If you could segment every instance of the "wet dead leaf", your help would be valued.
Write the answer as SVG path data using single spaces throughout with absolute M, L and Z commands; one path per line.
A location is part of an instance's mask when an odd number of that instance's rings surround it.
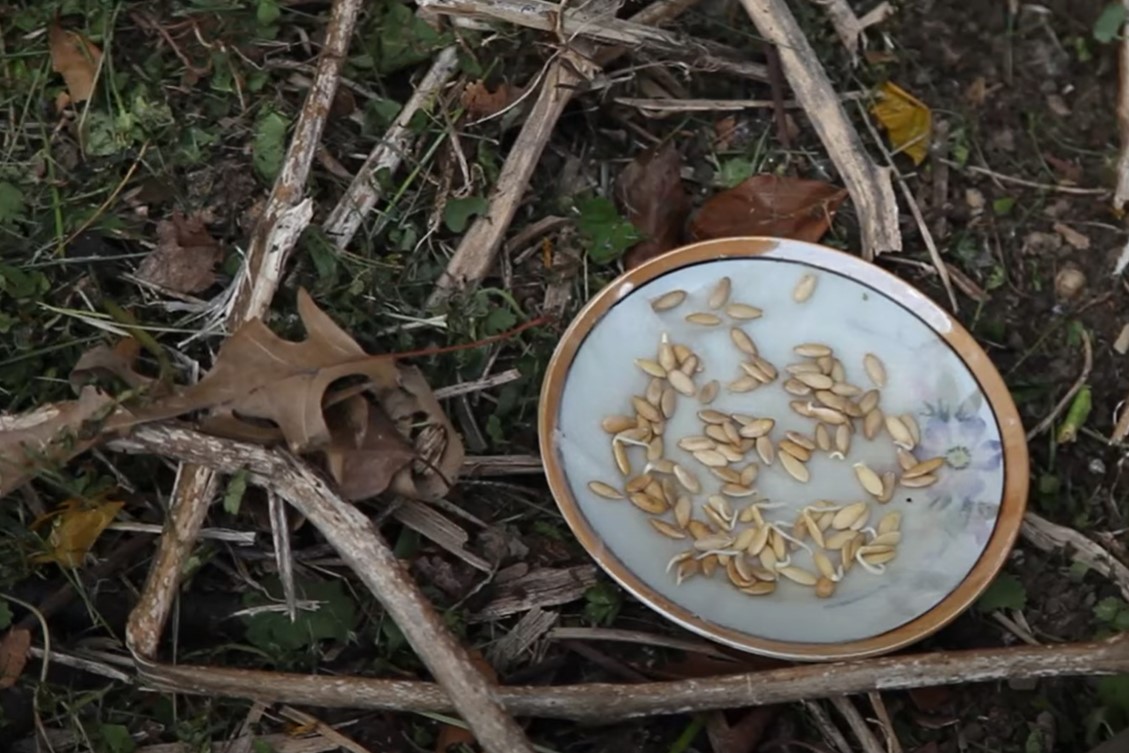
M 80 103 L 91 98 L 102 53 L 98 47 L 80 33 L 65 30 L 55 22 L 49 27 L 48 42 L 53 71 L 62 74 L 71 103 Z
M 188 294 L 201 292 L 215 283 L 214 267 L 222 259 L 222 251 L 218 243 L 208 232 L 202 220 L 195 216 L 187 216 L 175 211 L 170 220 L 162 220 L 157 227 L 158 242 L 156 247 L 140 264 L 137 271 L 138 277 L 153 284 L 175 292 Z
M 921 163 L 927 155 L 932 138 L 932 113 L 928 106 L 907 92 L 891 82 L 887 82 L 879 88 L 879 99 L 871 108 L 872 113 L 886 131 L 889 141 L 895 152 L 904 153 L 912 159 L 915 165 Z
M 96 434 L 86 430 L 84 424 L 100 418 L 114 406 L 109 396 L 92 387 L 82 388 L 77 400 L 52 404 L 27 415 L 0 420 L 0 497 L 4 496 L 30 479 L 40 470 L 57 466 L 92 446 Z
M 673 143 L 668 142 L 660 146 L 646 150 L 636 157 L 619 175 L 616 185 L 617 199 L 628 219 L 647 238 L 627 251 L 624 258 L 626 267 L 630 269 L 681 245 L 685 220 L 690 208 L 690 200 L 681 179 L 682 157 Z
M 111 523 L 124 503 L 117 501 L 105 501 L 90 503 L 77 499 L 70 499 L 63 503 L 60 509 L 34 522 L 33 528 L 53 518 L 53 526 L 46 542 L 47 551 L 33 556 L 32 561 L 38 563 L 54 562 L 64 567 L 73 568 L 81 566 L 87 554 L 106 527 Z
M 847 190 L 823 182 L 763 174 L 749 178 L 733 188 L 715 195 L 702 206 L 690 221 L 690 237 L 696 241 L 735 236 L 769 236 L 816 242 L 826 233 L 837 210 L 847 195 Z
M 0 641 L 0 690 L 12 687 L 21 675 L 26 663 L 31 642 L 30 630 L 24 628 L 12 628 Z
M 513 104 L 522 95 L 522 90 L 507 83 L 500 84 L 494 91 L 490 91 L 482 80 L 478 80 L 467 84 L 460 98 L 461 105 L 472 118 L 479 119 L 495 115 Z
M 331 432 L 331 440 L 324 452 L 326 465 L 345 498 L 354 501 L 371 497 L 383 492 L 396 474 L 413 460 L 415 452 L 383 410 L 376 406 L 363 394 L 353 394 L 326 409 L 326 420 Z

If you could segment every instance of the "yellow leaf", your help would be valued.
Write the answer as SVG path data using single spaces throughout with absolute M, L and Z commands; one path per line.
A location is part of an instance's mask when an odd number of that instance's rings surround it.
M 32 558 L 36 563 L 55 562 L 63 566 L 72 568 L 80 566 L 99 536 L 112 521 L 123 505 L 122 501 L 105 501 L 90 505 L 76 499 L 71 499 L 63 503 L 62 508 L 49 516 L 56 518 L 52 530 L 47 539 L 47 551 Z
M 916 165 L 920 164 L 926 157 L 932 136 L 932 112 L 925 104 L 893 83 L 887 82 L 880 87 L 880 98 L 872 107 L 872 113 L 885 129 L 892 147 L 897 152 L 903 152 L 911 158 Z
M 102 54 L 98 47 L 80 33 L 66 31 L 56 23 L 49 28 L 48 37 L 52 68 L 63 76 L 71 102 L 78 103 L 88 100 L 92 96 Z

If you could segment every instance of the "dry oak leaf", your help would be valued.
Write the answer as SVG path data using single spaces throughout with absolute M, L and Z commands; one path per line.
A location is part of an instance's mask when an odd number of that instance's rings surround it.
M 80 392 L 77 400 L 57 403 L 45 406 L 29 414 L 10 417 L 0 416 L 0 498 L 9 493 L 33 477 L 38 471 L 60 465 L 95 444 L 96 433 L 84 431 L 86 424 L 97 420 L 112 410 L 114 404 L 112 398 L 92 387 L 85 387 Z
M 465 458 L 463 444 L 419 370 L 399 363 L 395 354 L 371 356 L 315 304 L 305 289 L 300 289 L 296 304 L 308 338 L 300 343 L 281 339 L 258 318 L 245 324 L 222 345 L 212 368 L 198 383 L 153 401 L 110 423 L 110 429 L 124 428 L 137 423 L 167 419 L 198 411 L 205 411 L 204 429 L 217 434 L 268 443 L 283 439 L 294 453 L 324 452 L 327 465 L 346 497 L 353 500 L 375 495 L 389 486 L 398 493 L 417 499 L 431 499 L 447 494 Z M 362 384 L 339 388 L 336 382 L 362 377 Z M 352 399 L 367 395 L 373 400 L 363 406 Z
M 98 47 L 81 34 L 65 30 L 55 22 L 48 29 L 48 42 L 53 71 L 62 74 L 71 103 L 81 103 L 91 98 L 102 54 Z
M 662 145 L 645 150 L 623 169 L 616 181 L 616 194 L 618 202 L 629 220 L 647 239 L 627 250 L 624 258 L 626 267 L 630 269 L 681 245 L 685 220 L 690 210 L 690 199 L 683 185 L 681 176 L 682 158 L 674 143 L 668 142 Z
M 915 165 L 921 164 L 927 155 L 932 139 L 932 113 L 929 107 L 915 97 L 891 82 L 887 82 L 879 88 L 879 99 L 871 108 L 872 113 L 886 131 L 889 141 L 895 152 L 903 152 L 912 159 Z
M 819 181 L 763 174 L 754 176 L 708 200 L 691 219 L 689 228 L 691 239 L 696 241 L 727 237 L 765 236 L 813 242 L 819 241 L 827 231 L 838 208 L 847 196 L 847 190 Z
M 12 628 L 0 641 L 0 690 L 12 687 L 22 673 L 27 660 L 31 642 L 30 630 L 24 628 Z
M 166 419 L 201 410 L 233 420 L 253 419 L 271 421 L 278 426 L 291 450 L 299 453 L 320 449 L 329 443 L 331 435 L 323 414 L 323 399 L 328 389 L 338 380 L 359 376 L 370 380 L 377 395 L 398 389 L 398 374 L 393 356 L 370 356 L 327 315 L 319 309 L 305 290 L 300 289 L 296 308 L 309 337 L 298 343 L 277 337 L 259 318 L 249 321 L 226 340 L 219 350 L 213 367 L 198 383 L 136 410 L 132 423 Z
M 213 269 L 222 257 L 222 251 L 218 243 L 208 232 L 202 220 L 195 216 L 186 216 L 179 212 L 174 212 L 171 219 L 159 222 L 157 228 L 158 241 L 156 247 L 139 265 L 136 275 L 141 279 L 163 288 L 179 293 L 188 294 L 201 292 L 214 284 L 216 278 Z

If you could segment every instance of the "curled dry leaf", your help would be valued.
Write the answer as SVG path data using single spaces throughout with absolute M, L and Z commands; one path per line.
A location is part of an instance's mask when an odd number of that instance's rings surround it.
M 171 219 L 159 222 L 157 229 L 158 242 L 156 248 L 138 265 L 137 276 L 141 279 L 175 292 L 188 294 L 201 292 L 215 283 L 214 267 L 222 259 L 222 251 L 218 243 L 208 232 L 202 220 L 194 216 L 187 216 L 175 211 Z
M 80 33 L 68 31 L 55 23 L 50 26 L 48 33 L 48 42 L 53 71 L 62 74 L 71 103 L 79 103 L 88 100 L 92 95 L 96 77 L 102 54 L 98 47 Z
M 92 446 L 97 433 L 88 430 L 88 426 L 97 424 L 115 407 L 112 398 L 93 387 L 85 387 L 80 391 L 78 399 L 49 405 L 30 414 L 9 419 L 0 419 L 0 497 L 9 493 L 27 481 L 39 471 L 61 464 Z
M 891 145 L 896 152 L 903 152 L 913 160 L 914 164 L 921 164 L 927 155 L 932 139 L 932 113 L 929 107 L 907 92 L 891 82 L 887 82 L 879 88 L 879 99 L 871 108 L 872 113 L 886 131 Z
M 463 464 L 465 453 L 463 444 L 420 371 L 415 367 L 399 365 L 400 383 L 397 390 L 384 392 L 380 398 L 383 407 L 404 436 L 411 436 L 417 459 L 393 478 L 391 488 L 396 493 L 418 499 L 434 499 L 444 496 L 453 484 Z
M 680 245 L 682 241 L 684 223 L 690 208 L 690 200 L 681 179 L 682 157 L 673 143 L 668 143 L 646 150 L 636 157 L 619 175 L 616 185 L 617 199 L 627 217 L 646 238 L 625 253 L 625 266 L 631 269 Z
M 24 628 L 12 628 L 0 641 L 0 690 L 12 687 L 20 676 L 26 664 L 31 642 L 30 630 Z
M 829 228 L 836 211 L 847 195 L 847 190 L 823 182 L 763 174 L 749 178 L 733 188 L 715 195 L 703 205 L 690 221 L 690 235 L 693 241 L 740 236 L 772 236 L 812 242 L 819 241 Z
M 479 80 L 467 84 L 460 98 L 461 105 L 471 117 L 477 119 L 489 117 L 498 113 L 510 106 L 521 96 L 522 90 L 507 83 L 501 84 L 491 92 L 483 81 Z
M 410 463 L 415 455 L 414 450 L 387 415 L 364 394 L 352 394 L 339 401 L 327 399 L 326 419 L 331 431 L 331 440 L 324 453 L 327 468 L 335 479 L 343 496 L 350 500 L 364 499 L 383 492 L 391 482 L 393 477 Z
M 389 486 L 404 496 L 425 499 L 445 495 L 462 466 L 464 447 L 419 370 L 400 363 L 397 354 L 371 356 L 314 304 L 304 288 L 298 294 L 298 311 L 309 337 L 300 343 L 281 339 L 257 319 L 245 324 L 222 345 L 213 367 L 197 384 L 160 393 L 150 390 L 125 408 L 91 386 L 83 387 L 78 401 L 61 403 L 27 416 L 0 420 L 0 496 L 26 482 L 39 469 L 61 463 L 92 446 L 99 436 L 140 424 L 200 412 L 202 429 L 219 435 L 269 444 L 285 441 L 294 453 L 322 453 L 331 472 L 350 500 L 375 495 Z M 132 362 L 138 350 L 134 342 L 113 349 L 97 347 L 82 358 L 72 377 L 77 383 L 97 373 L 114 373 L 136 388 L 152 381 L 135 371 Z

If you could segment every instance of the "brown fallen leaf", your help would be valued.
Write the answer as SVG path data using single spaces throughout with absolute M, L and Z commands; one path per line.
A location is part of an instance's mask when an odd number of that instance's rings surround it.
M 1057 222 L 1053 224 L 1053 228 L 1063 239 L 1068 245 L 1077 250 L 1089 250 L 1091 243 L 1089 237 L 1083 233 L 1061 222 Z
M 467 84 L 460 98 L 461 105 L 472 118 L 479 119 L 492 116 L 511 106 L 522 95 L 522 89 L 502 82 L 494 91 L 490 91 L 481 79 Z
M 414 459 L 415 451 L 382 409 L 373 405 L 364 394 L 354 394 L 326 408 L 326 418 L 331 434 L 331 441 L 324 451 L 326 466 L 336 481 L 343 496 L 353 501 L 372 497 L 384 491 L 391 482 L 392 478 Z
M 259 319 L 248 322 L 227 339 L 219 350 L 213 367 L 198 383 L 136 410 L 133 418 L 123 420 L 126 424 L 171 418 L 199 410 L 207 410 L 212 415 L 255 423 L 254 419 L 270 421 L 278 426 L 293 452 L 306 452 L 320 449 L 329 443 L 330 433 L 323 414 L 322 401 L 328 388 L 338 380 L 357 376 L 369 379 L 378 395 L 398 389 L 398 376 L 395 360 L 388 356 L 370 356 L 314 304 L 308 293 L 303 288 L 298 294 L 298 312 L 309 337 L 300 343 L 284 340 L 276 335 Z
M 175 292 L 188 294 L 201 292 L 215 283 L 214 267 L 222 259 L 222 251 L 218 243 L 208 232 L 202 220 L 194 216 L 186 216 L 179 212 L 174 212 L 170 220 L 162 220 L 157 227 L 157 247 L 138 265 L 137 276 L 141 279 Z
M 656 665 L 648 669 L 648 673 L 656 679 L 665 680 L 678 680 L 714 677 L 773 669 L 785 666 L 783 662 L 765 657 L 747 656 L 735 656 L 730 660 L 699 653 L 687 653 L 682 656 Z
M 762 706 L 753 708 L 735 710 L 730 712 L 718 711 L 709 713 L 706 718 L 706 729 L 713 753 L 753 753 L 759 748 L 766 731 L 779 714 L 781 706 Z M 736 724 L 730 724 L 726 713 L 735 713 L 740 716 Z
M 12 628 L 0 641 L 0 690 L 12 687 L 21 675 L 26 664 L 31 642 L 30 630 L 24 628 Z
M 689 228 L 691 240 L 704 240 L 728 237 L 751 236 L 768 236 L 814 242 L 819 241 L 827 231 L 838 208 L 847 195 L 847 190 L 819 181 L 763 174 L 754 176 L 708 200 L 691 219 Z
M 623 169 L 616 182 L 616 194 L 618 202 L 629 220 L 647 238 L 627 251 L 623 259 L 628 270 L 681 245 L 685 220 L 690 208 L 690 199 L 683 185 L 681 176 L 682 158 L 674 143 L 668 142 L 662 145 L 645 150 Z
M 77 400 L 62 402 L 46 406 L 30 414 L 0 421 L 0 497 L 10 493 L 42 470 L 54 468 L 92 446 L 98 434 L 87 430 L 86 423 L 95 421 L 113 409 L 113 399 L 93 387 L 85 387 L 80 392 Z
M 47 550 L 32 557 L 34 563 L 54 562 L 64 567 L 75 568 L 82 565 L 87 554 L 103 531 L 112 521 L 123 505 L 120 501 L 104 501 L 89 503 L 79 499 L 69 499 L 62 504 L 60 509 L 34 522 L 33 529 L 50 520 L 53 524 L 46 542 Z
M 81 103 L 91 98 L 102 54 L 98 47 L 80 33 L 65 30 L 55 22 L 48 29 L 48 43 L 53 70 L 61 74 L 64 80 L 71 103 Z
M 389 486 L 398 493 L 416 499 L 432 499 L 446 494 L 462 468 L 464 445 L 419 370 L 399 362 L 397 354 L 371 356 L 314 303 L 305 289 L 299 291 L 297 308 L 308 338 L 300 342 L 287 341 L 274 334 L 260 319 L 246 323 L 222 345 L 212 368 L 200 381 L 121 412 L 106 424 L 109 430 L 121 430 L 140 423 L 168 419 L 195 412 L 203 412 L 202 429 L 218 435 L 271 445 L 284 440 L 295 454 L 320 453 L 346 497 L 354 500 L 376 495 Z M 103 352 L 80 360 L 80 365 L 101 364 L 117 374 L 129 373 L 133 366 L 115 361 Z M 336 389 L 337 382 L 362 377 L 361 383 Z

